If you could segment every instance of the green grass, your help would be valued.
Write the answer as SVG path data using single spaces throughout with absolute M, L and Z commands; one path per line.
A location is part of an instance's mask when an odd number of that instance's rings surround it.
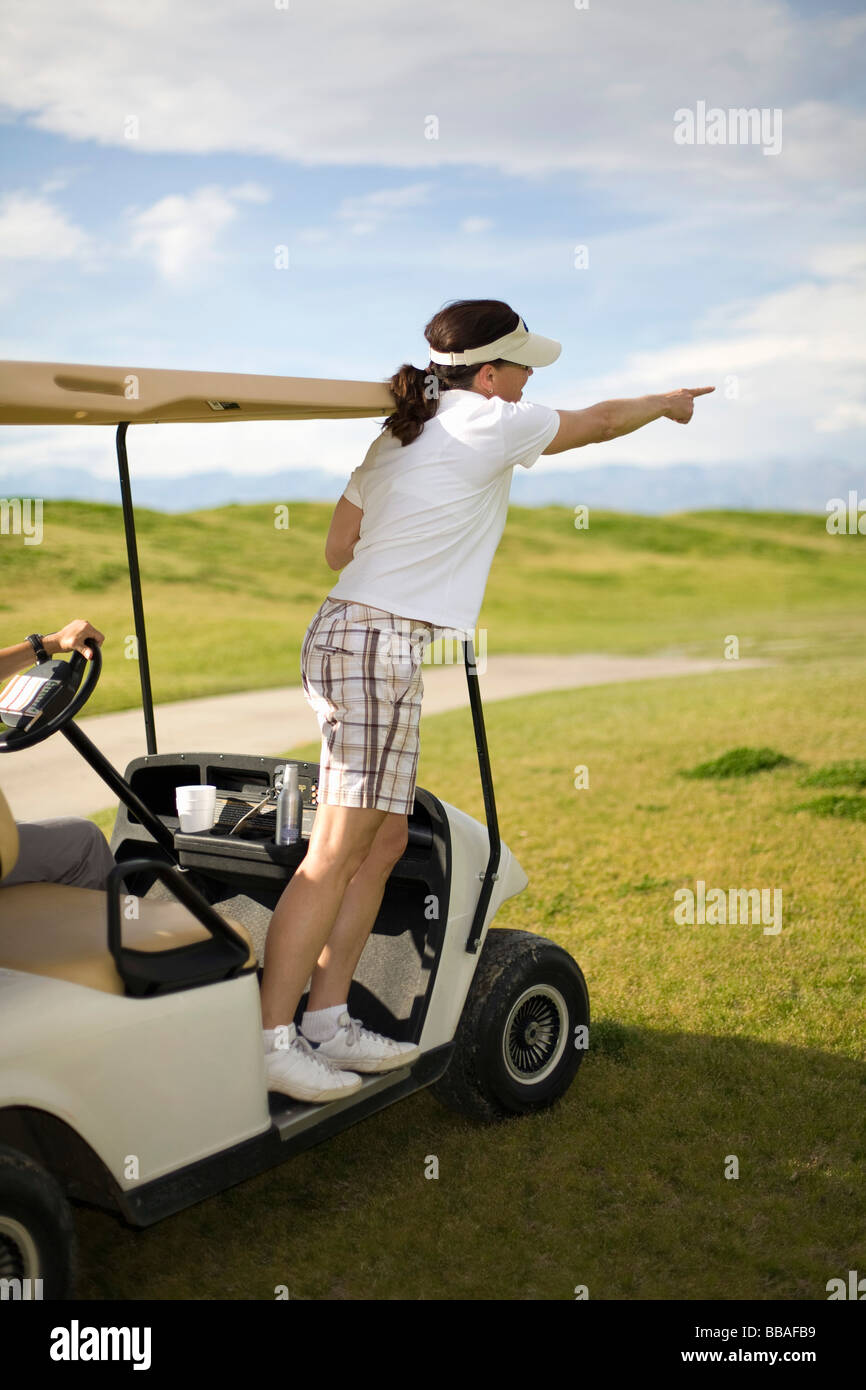
M 103 832 L 106 838 L 110 840 L 116 816 L 116 807 L 112 806 L 94 814 L 89 817 Z
M 834 787 L 851 786 L 866 790 L 866 758 L 836 762 L 802 777 L 800 784 L 806 786 Z
M 859 797 L 830 794 L 812 801 L 798 804 L 794 809 L 808 811 L 815 815 L 832 817 L 866 822 L 866 797 Z
M 826 1299 L 826 1280 L 866 1266 L 866 1067 L 863 1038 L 866 847 L 862 694 L 866 672 L 866 537 L 828 537 L 823 517 L 712 512 L 654 519 L 592 511 L 589 531 L 575 531 L 569 508 L 511 509 L 480 614 L 489 652 L 660 652 L 721 657 L 732 635 L 742 656 L 771 657 L 774 668 L 554 693 L 489 705 L 486 712 L 502 832 L 531 877 L 526 891 L 505 905 L 496 923 L 546 934 L 576 955 L 588 978 L 594 1018 L 589 1056 L 563 1103 L 551 1112 L 483 1130 L 444 1111 L 424 1092 L 274 1170 L 139 1234 L 94 1210 L 78 1210 L 84 1297 L 270 1299 L 280 1283 L 296 1298 L 572 1298 L 575 1284 L 587 1284 L 591 1298 Z M 331 507 L 293 503 L 289 531 L 275 531 L 271 507 L 233 507 L 181 516 L 141 512 L 138 531 L 157 701 L 298 682 L 299 645 L 312 614 L 336 578 L 321 555 Z M 86 615 L 108 634 L 105 674 L 88 714 L 136 704 L 138 669 L 123 653 L 132 622 L 118 509 L 48 501 L 42 547 L 0 543 L 0 641 Z M 424 717 L 419 783 L 483 820 L 469 711 Z M 702 878 L 708 886 L 783 889 L 783 929 L 674 925 L 674 893 Z M 439 1181 L 423 1179 L 426 1155 L 439 1156 Z M 574 789 L 576 766 L 589 767 L 590 789 Z M 739 1157 L 740 1179 L 724 1179 L 728 1155 Z M 803 784 L 827 789 L 827 795 L 803 803 Z M 316 759 L 317 742 L 292 751 Z M 108 832 L 113 813 L 94 818 Z
M 714 759 L 682 772 L 682 776 L 693 779 L 707 779 L 751 776 L 760 771 L 764 771 L 791 764 L 793 760 L 769 748 L 734 748 Z
M 490 652 L 664 652 L 723 657 L 728 637 L 738 638 L 739 654 L 792 661 L 836 660 L 866 646 L 866 536 L 828 536 L 823 516 L 714 512 L 655 518 L 592 511 L 588 530 L 577 531 L 568 507 L 513 508 L 493 564 L 480 619 Z M 300 644 L 312 614 L 338 577 L 326 566 L 322 552 L 332 507 L 321 503 L 292 503 L 289 530 L 276 530 L 271 506 L 235 506 L 174 516 L 145 510 L 138 512 L 139 544 L 155 698 L 158 702 L 298 682 Z M 133 629 L 120 510 L 112 506 L 47 500 L 44 511 L 45 540 L 39 548 L 5 537 L 0 542 L 0 629 L 10 641 L 35 629 L 50 631 L 74 616 L 87 616 L 107 633 L 106 670 L 88 713 L 132 707 L 138 700 L 138 664 L 126 654 Z
M 138 1234 L 97 1211 L 79 1211 L 83 1294 L 88 1297 L 270 1299 L 282 1283 L 294 1299 L 572 1299 L 575 1285 L 587 1284 L 591 1299 L 825 1299 L 827 1280 L 866 1267 L 866 1066 L 863 1031 L 866 825 L 843 816 L 817 818 L 797 808 L 802 773 L 865 753 L 861 706 L 866 662 L 843 647 L 834 659 L 750 671 L 560 692 L 489 705 L 486 714 L 502 833 L 530 875 L 529 887 L 502 909 L 496 923 L 548 935 L 575 955 L 588 978 L 593 1014 L 590 1051 L 573 1087 L 555 1110 L 488 1129 L 476 1127 L 440 1108 L 428 1092 L 416 1095 L 279 1168 Z M 484 817 L 468 709 L 423 719 L 419 782 L 478 818 Z M 675 926 L 673 893 L 700 878 L 709 886 L 783 889 L 783 929 L 774 937 L 757 926 Z M 764 749 L 770 739 L 796 761 L 759 777 L 684 780 L 679 772 L 734 748 Z M 575 766 L 589 767 L 590 788 L 574 790 Z M 439 1157 L 439 1181 L 424 1180 L 425 1159 Z M 739 1159 L 739 1179 L 723 1176 L 730 1154 Z

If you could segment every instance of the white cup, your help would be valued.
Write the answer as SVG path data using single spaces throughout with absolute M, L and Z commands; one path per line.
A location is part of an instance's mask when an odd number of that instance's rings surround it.
M 180 822 L 180 831 L 187 833 L 211 829 L 214 823 L 216 810 L 216 786 L 196 784 L 189 786 L 180 786 L 176 788 L 176 805 Z

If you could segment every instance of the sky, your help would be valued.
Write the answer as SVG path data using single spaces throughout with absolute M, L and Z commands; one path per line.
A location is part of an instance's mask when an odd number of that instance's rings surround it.
M 384 380 L 405 361 L 427 365 L 423 324 L 452 298 L 504 298 L 534 330 L 563 342 L 561 357 L 531 378 L 523 398 L 574 410 L 603 399 L 715 384 L 686 429 L 664 420 L 619 440 L 539 461 L 538 470 L 605 463 L 704 465 L 816 459 L 860 465 L 866 442 L 866 91 L 866 4 L 761 0 L 442 0 L 431 8 L 393 0 L 154 0 L 131 6 L 115 0 L 0 0 L 0 358 Z M 379 425 L 363 421 L 141 427 L 130 432 L 130 458 L 138 475 L 322 467 L 343 479 L 360 460 Z M 49 465 L 113 471 L 113 431 L 96 427 L 9 428 L 0 442 L 0 470 Z M 747 131 L 727 114 L 741 108 L 763 113 Z

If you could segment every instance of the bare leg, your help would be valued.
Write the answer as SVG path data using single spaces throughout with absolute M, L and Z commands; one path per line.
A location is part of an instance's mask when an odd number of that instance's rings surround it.
M 261 993 L 263 1025 L 267 1030 L 291 1023 L 305 986 L 335 924 L 347 887 L 368 854 L 386 812 L 378 809 L 321 805 L 317 811 L 307 853 L 278 902 L 268 930 Z
M 321 952 L 313 976 L 307 1008 L 311 1011 L 329 1008 L 346 1001 L 353 976 L 365 944 L 375 922 L 390 873 L 404 852 L 408 839 L 408 818 L 406 814 L 388 812 L 379 828 L 369 853 L 349 883 L 333 927 Z

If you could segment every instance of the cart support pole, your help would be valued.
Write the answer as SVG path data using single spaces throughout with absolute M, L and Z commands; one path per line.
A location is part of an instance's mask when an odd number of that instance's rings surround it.
M 60 731 L 85 760 L 142 824 L 156 842 L 168 855 L 174 865 L 178 862 L 173 833 L 136 794 L 73 719 L 63 727 Z
M 116 445 L 133 608 L 147 749 L 148 754 L 156 754 L 157 749 L 145 625 L 133 507 L 126 446 L 126 433 L 129 422 L 125 420 L 117 426 Z
M 471 638 L 463 642 L 468 687 L 488 830 L 490 850 L 487 866 L 483 875 L 480 893 L 465 950 L 473 954 L 477 952 L 501 857 L 501 848 L 492 777 L 473 643 Z

